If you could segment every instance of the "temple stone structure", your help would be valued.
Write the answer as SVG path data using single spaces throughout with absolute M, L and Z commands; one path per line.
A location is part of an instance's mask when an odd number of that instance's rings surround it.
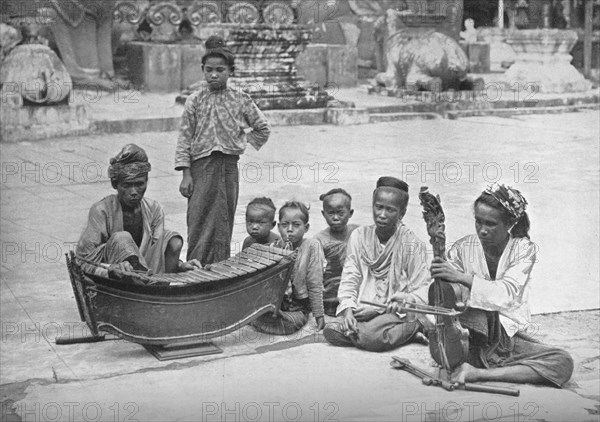
M 310 26 L 297 23 L 298 12 L 291 1 L 226 2 L 206 1 L 182 3 L 173 1 L 137 3 L 134 11 L 128 2 L 118 2 L 116 14 L 120 19 L 125 19 L 137 26 L 138 40 L 127 44 L 126 53 L 131 80 L 138 87 L 150 91 L 182 91 L 178 101 L 184 101 L 191 91 L 202 88 L 203 78 L 200 60 L 204 52 L 204 42 L 212 35 L 221 35 L 236 57 L 236 69 L 230 83 L 232 87 L 241 89 L 249 93 L 261 109 L 321 108 L 327 105 L 330 97 L 324 89 L 298 75 L 295 58 L 311 43 L 313 32 Z

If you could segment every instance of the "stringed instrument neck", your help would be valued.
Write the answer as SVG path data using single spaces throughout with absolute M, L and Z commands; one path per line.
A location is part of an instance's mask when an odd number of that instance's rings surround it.
M 457 317 L 437 315 L 435 330 L 430 331 L 429 335 L 430 343 L 430 352 L 433 358 L 446 372 L 445 376 L 449 377 L 451 371 L 466 361 L 468 357 L 468 331 L 462 327 Z M 433 250 L 434 257 L 445 259 L 445 245 L 446 241 L 445 228 L 445 216 L 441 204 L 439 196 L 435 196 L 429 192 L 427 187 L 421 187 L 419 197 L 423 210 L 423 217 L 425 221 Z M 435 307 L 464 310 L 466 301 L 462 287 L 457 283 L 450 283 L 436 277 L 428 290 L 429 304 Z

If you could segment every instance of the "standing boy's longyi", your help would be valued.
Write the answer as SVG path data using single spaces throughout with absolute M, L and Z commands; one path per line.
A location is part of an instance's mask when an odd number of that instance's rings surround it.
M 239 178 L 237 164 L 240 155 L 244 153 L 248 142 L 258 151 L 267 141 L 270 134 L 270 126 L 263 114 L 248 95 L 227 87 L 227 81 L 234 70 L 234 56 L 220 37 L 212 36 L 206 42 L 207 51 L 201 60 L 207 85 L 189 96 L 186 102 L 175 157 L 175 169 L 184 172 L 179 192 L 188 199 L 187 217 L 188 233 L 188 259 L 197 259 L 204 265 L 227 259 L 230 255 L 230 247 L 239 190 Z

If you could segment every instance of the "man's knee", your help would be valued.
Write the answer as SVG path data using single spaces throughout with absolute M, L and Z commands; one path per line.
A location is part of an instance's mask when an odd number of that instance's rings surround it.
M 126 231 L 119 231 L 121 232 L 116 232 L 111 235 L 107 242 L 107 246 L 109 244 L 124 244 L 132 242 L 135 243 L 130 233 Z
M 166 251 L 169 253 L 174 253 L 179 254 L 181 251 L 183 247 L 183 239 L 179 236 L 174 236 L 174 237 L 170 239 L 167 245 Z
M 368 351 L 375 352 L 382 352 L 387 351 L 391 349 L 389 344 L 385 340 L 382 332 L 378 330 L 370 330 L 363 326 L 359 326 L 359 331 L 357 345 L 361 348 Z
M 574 362 L 572 356 L 566 351 L 561 349 L 557 349 L 556 353 L 558 362 L 560 362 L 556 365 L 564 369 L 565 377 L 566 378 L 564 382 L 567 382 L 571 377 L 574 370 Z

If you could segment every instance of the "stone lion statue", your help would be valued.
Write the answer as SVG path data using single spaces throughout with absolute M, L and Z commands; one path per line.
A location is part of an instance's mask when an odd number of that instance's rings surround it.
M 377 84 L 389 88 L 408 87 L 420 90 L 436 91 L 452 89 L 459 89 L 461 82 L 466 79 L 469 61 L 465 53 L 461 47 L 454 39 L 433 29 L 409 27 L 402 25 L 402 13 L 394 9 L 389 9 L 375 22 L 375 37 L 382 50 L 387 71 L 377 74 L 376 79 Z

